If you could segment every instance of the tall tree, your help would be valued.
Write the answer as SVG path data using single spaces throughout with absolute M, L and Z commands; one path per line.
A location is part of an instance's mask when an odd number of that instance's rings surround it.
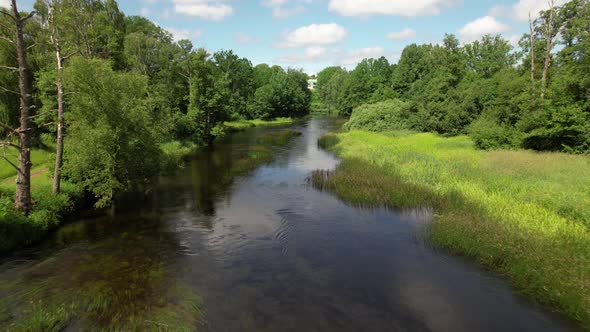
M 19 152 L 18 160 L 15 199 L 15 209 L 24 212 L 28 214 L 32 208 L 31 185 L 31 150 L 32 136 L 31 115 L 32 93 L 27 61 L 27 46 L 25 40 L 25 25 L 26 21 L 33 17 L 36 12 L 32 12 L 25 16 L 22 16 L 18 9 L 16 0 L 11 0 L 11 13 L 0 8 L 0 13 L 6 16 L 10 17 L 15 26 L 15 39 L 5 38 L 10 42 L 15 44 L 17 57 L 19 80 L 20 114 L 20 126 L 17 131 L 20 143 L 17 148 Z

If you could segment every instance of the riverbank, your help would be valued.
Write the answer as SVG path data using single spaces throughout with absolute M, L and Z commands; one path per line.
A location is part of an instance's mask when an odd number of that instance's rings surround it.
M 590 329 L 590 194 L 590 157 L 556 153 L 539 153 L 527 151 L 478 151 L 468 137 L 443 138 L 432 134 L 416 134 L 407 132 L 387 133 L 352 132 L 327 134 L 318 143 L 344 159 L 334 172 L 314 172 L 312 179 L 316 186 L 333 192 L 346 201 L 363 206 L 385 206 L 402 209 L 427 206 L 434 209 L 434 219 L 430 229 L 430 237 L 435 244 L 452 252 L 473 258 L 486 267 L 507 276 L 512 285 L 522 294 L 554 309 L 581 323 L 584 328 Z
M 13 205 L 13 199 L 15 191 L 16 171 L 8 163 L 4 163 L 0 170 L 0 254 L 8 252 L 17 248 L 31 245 L 42 239 L 47 233 L 61 224 L 66 216 L 76 210 L 78 206 L 82 204 L 85 192 L 81 186 L 64 180 L 61 187 L 62 191 L 59 195 L 52 195 L 52 175 L 54 159 L 54 150 L 49 143 L 46 148 L 33 150 L 32 155 L 32 161 L 34 166 L 31 171 L 32 177 L 32 194 L 34 201 L 33 211 L 27 216 L 14 210 Z M 194 143 L 173 141 L 161 145 L 162 154 L 161 167 L 162 172 L 168 172 L 179 167 L 182 163 L 184 158 L 197 148 Z

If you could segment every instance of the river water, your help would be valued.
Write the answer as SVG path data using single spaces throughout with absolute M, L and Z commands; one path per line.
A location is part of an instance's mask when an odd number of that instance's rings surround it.
M 147 195 L 130 195 L 120 200 L 113 209 L 84 214 L 60 229 L 38 246 L 0 259 L 0 284 L 51 281 L 54 291 L 76 292 L 93 271 L 88 265 L 104 271 L 101 265 L 107 256 L 113 277 L 106 273 L 101 285 L 120 293 L 139 287 L 131 297 L 115 298 L 114 291 L 103 296 L 110 306 L 136 306 L 158 295 L 166 287 L 153 287 L 141 277 L 165 268 L 168 284 L 179 282 L 202 297 L 201 312 L 194 325 L 201 331 L 563 331 L 575 329 L 571 324 L 515 295 L 505 281 L 460 258 L 452 257 L 429 246 L 425 236 L 429 210 L 397 211 L 382 209 L 363 209 L 347 205 L 329 193 L 316 190 L 308 184 L 308 176 L 315 169 L 334 169 L 338 159 L 317 147 L 317 138 L 334 128 L 334 120 L 313 119 L 292 127 L 304 133 L 284 148 L 277 149 L 274 161 L 244 176 L 229 179 L 225 177 L 235 158 L 253 144 L 257 135 L 273 129 L 253 129 L 232 135 L 213 148 L 200 150 L 179 172 L 162 179 L 157 187 Z M 0 300 L 17 305 L 17 287 L 0 287 Z M 93 323 L 88 320 L 70 325 L 66 330 L 85 330 Z M 37 301 L 34 291 L 27 301 Z

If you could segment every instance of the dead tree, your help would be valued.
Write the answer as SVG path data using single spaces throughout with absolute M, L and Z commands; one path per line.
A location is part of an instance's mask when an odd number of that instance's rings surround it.
M 32 165 L 30 156 L 31 152 L 32 131 L 31 124 L 32 120 L 31 113 L 31 105 L 32 93 L 27 64 L 26 55 L 27 48 L 24 37 L 24 29 L 26 21 L 34 15 L 34 11 L 24 17 L 20 14 L 15 0 L 11 0 L 11 12 L 0 10 L 0 13 L 9 17 L 13 22 L 15 26 L 15 39 L 5 38 L 2 40 L 15 44 L 16 48 L 19 80 L 19 89 L 18 93 L 20 101 L 20 127 L 17 129 L 12 129 L 12 133 L 17 134 L 19 139 L 19 144 L 13 144 L 9 142 L 5 142 L 1 145 L 5 147 L 8 145 L 14 148 L 19 152 L 17 166 L 4 157 L 17 171 L 17 176 L 14 209 L 28 214 L 32 208 L 31 183 L 31 169 Z
M 546 52 L 545 53 L 544 65 L 541 82 L 541 98 L 543 99 L 545 95 L 547 82 L 547 78 L 549 69 L 551 62 L 551 52 L 553 47 L 554 31 L 554 26 L 555 11 L 554 0 L 549 0 L 549 15 L 545 23 Z

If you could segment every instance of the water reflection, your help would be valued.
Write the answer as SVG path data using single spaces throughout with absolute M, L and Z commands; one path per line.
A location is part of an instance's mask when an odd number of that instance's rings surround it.
M 135 309 L 148 304 L 153 311 L 163 306 L 181 313 L 177 320 L 206 331 L 546 331 L 572 330 L 570 325 L 515 296 L 502 280 L 485 273 L 460 259 L 449 257 L 430 248 L 421 232 L 430 211 L 393 211 L 385 209 L 361 209 L 349 206 L 328 193 L 318 191 L 306 184 L 311 170 L 335 168 L 338 159 L 316 147 L 318 136 L 334 127 L 331 120 L 315 119 L 295 126 L 305 134 L 295 139 L 286 147 L 275 150 L 275 161 L 244 176 L 232 178 L 228 174 L 237 157 L 251 146 L 261 131 L 257 129 L 233 135 L 214 148 L 200 151 L 186 168 L 161 181 L 161 185 L 148 196 L 132 196 L 121 201 L 112 215 L 86 219 L 63 228 L 55 237 L 27 258 L 33 260 L 24 264 L 15 256 L 0 266 L 1 284 L 49 280 L 56 292 L 71 290 L 80 294 L 86 288 L 84 280 L 94 280 L 86 270 L 78 268 L 95 261 L 106 274 L 98 273 L 95 266 L 89 271 L 110 277 L 98 278 L 109 291 L 101 292 L 108 303 L 115 303 L 121 313 L 133 315 Z M 191 302 L 175 293 L 167 294 L 169 284 L 178 284 L 198 293 L 202 299 L 202 314 L 189 315 Z M 14 288 L 0 286 L 0 299 L 10 299 L 14 294 Z M 143 274 L 158 276 L 162 270 L 162 278 L 144 279 Z M 137 285 L 129 294 L 122 286 Z M 70 327 L 84 326 L 86 317 Z M 0 323 L 7 313 L 0 310 Z M 119 292 L 133 296 L 117 297 Z

